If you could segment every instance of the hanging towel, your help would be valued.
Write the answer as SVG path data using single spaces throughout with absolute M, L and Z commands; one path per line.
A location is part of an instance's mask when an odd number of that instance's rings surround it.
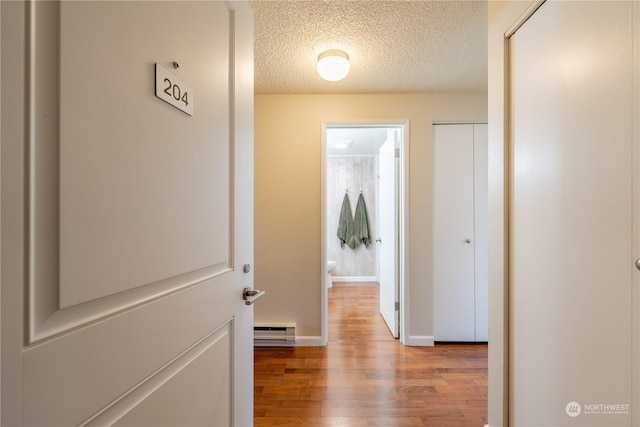
M 353 220 L 350 202 L 347 194 L 345 194 L 342 204 L 339 220 L 337 235 L 340 240 L 341 249 L 346 244 L 353 249 L 357 246 L 357 240 L 354 234 L 354 220 Z
M 370 245 L 371 241 L 369 229 L 369 225 L 367 212 L 365 202 L 362 193 L 360 193 L 357 204 L 355 212 L 354 223 L 354 232 L 356 240 L 358 245 L 362 243 L 367 247 Z

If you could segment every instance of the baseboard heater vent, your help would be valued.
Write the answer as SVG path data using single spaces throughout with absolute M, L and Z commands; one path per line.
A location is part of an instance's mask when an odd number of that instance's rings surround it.
M 296 339 L 296 327 L 295 323 L 288 323 L 284 324 L 254 324 L 254 345 L 266 347 L 270 346 L 275 347 L 281 347 L 294 346 Z

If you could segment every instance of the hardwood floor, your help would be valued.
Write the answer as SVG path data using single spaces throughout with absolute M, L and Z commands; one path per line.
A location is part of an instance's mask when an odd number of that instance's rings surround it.
M 487 345 L 438 344 L 434 347 L 405 347 L 392 337 L 378 312 L 378 283 L 353 284 L 335 283 L 329 292 L 329 344 L 325 347 L 255 348 L 255 403 L 254 418 L 255 426 L 393 426 L 482 427 L 487 421 Z

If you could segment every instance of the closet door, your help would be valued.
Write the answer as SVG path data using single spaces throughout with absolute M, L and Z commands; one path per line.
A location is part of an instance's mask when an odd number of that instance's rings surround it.
M 474 277 L 475 273 L 474 236 L 474 168 L 473 125 L 434 125 L 434 197 L 433 202 L 434 216 L 433 231 L 434 253 L 433 259 L 434 341 L 475 341 L 475 300 Z
M 473 184 L 474 192 L 474 284 L 475 308 L 475 341 L 488 341 L 488 131 L 487 124 L 473 124 L 474 142 L 474 180 Z
M 638 61 L 637 2 L 546 2 L 509 38 L 510 136 L 509 288 L 510 426 L 638 426 L 638 316 L 637 272 L 634 262 L 639 256 L 637 244 L 638 198 Z

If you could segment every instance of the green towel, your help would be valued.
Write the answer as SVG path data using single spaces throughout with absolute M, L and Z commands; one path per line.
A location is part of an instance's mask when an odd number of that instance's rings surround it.
M 343 248 L 345 243 L 354 250 L 357 244 L 357 240 L 354 234 L 354 220 L 353 220 L 350 202 L 347 194 L 345 194 L 342 204 L 339 220 L 337 235 L 340 240 L 340 246 Z
M 357 245 L 363 243 L 367 247 L 370 245 L 371 241 L 369 229 L 369 225 L 367 212 L 365 203 L 363 195 L 361 193 L 358 200 L 355 212 L 354 223 L 354 234 L 357 241 Z

